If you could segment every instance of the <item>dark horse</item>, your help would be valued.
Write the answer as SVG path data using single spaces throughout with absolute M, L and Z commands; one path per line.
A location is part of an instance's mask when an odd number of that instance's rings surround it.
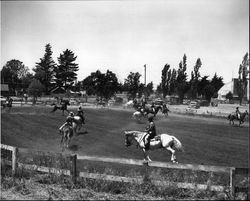
M 141 107 L 141 105 L 135 98 L 133 101 L 133 108 L 136 110 L 138 110 L 139 107 Z
M 162 109 L 162 113 L 166 116 L 168 116 L 168 112 L 170 112 L 170 111 L 166 104 L 163 104 Z
M 159 104 L 159 106 L 155 106 L 154 108 L 150 107 L 146 107 L 145 106 L 144 111 L 146 115 L 147 117 L 149 113 L 153 114 L 154 116 L 155 117 L 159 110 L 162 110 L 162 108 Z
M 60 103 L 62 104 L 59 106 L 54 103 L 50 105 L 54 106 L 53 110 L 50 112 L 54 112 L 59 109 L 60 110 L 62 110 L 62 115 L 64 115 L 64 111 L 67 111 L 69 114 L 69 111 L 67 110 L 67 106 L 70 105 L 68 100 L 64 100 Z
M 240 114 L 240 118 L 237 118 L 236 114 L 234 113 L 228 115 L 227 119 L 229 120 L 229 121 L 230 126 L 232 122 L 234 126 L 234 120 L 238 120 L 239 122 L 239 126 L 244 123 L 244 121 L 247 114 L 248 116 L 248 112 L 246 109 L 246 111 L 242 113 L 238 113 Z
M 12 107 L 13 98 L 12 100 L 12 98 L 8 98 L 5 103 L 2 104 L 4 110 L 7 106 L 9 108 L 9 112 Z
M 100 106 L 105 107 L 106 106 L 106 102 L 104 101 L 100 101 L 102 100 L 96 102 L 96 107 Z

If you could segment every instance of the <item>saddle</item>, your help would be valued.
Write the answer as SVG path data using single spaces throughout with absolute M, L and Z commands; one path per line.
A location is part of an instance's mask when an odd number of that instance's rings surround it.
M 160 141 L 160 136 L 156 135 L 154 138 L 150 139 L 150 141 L 149 143 L 148 140 L 149 134 L 147 133 L 143 138 L 144 146 L 147 150 L 148 148 L 149 150 L 150 142 L 157 141 Z

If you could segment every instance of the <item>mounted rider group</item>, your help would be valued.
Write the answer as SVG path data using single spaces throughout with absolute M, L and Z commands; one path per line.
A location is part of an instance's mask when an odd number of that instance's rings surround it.
M 155 117 L 159 110 L 161 110 L 161 111 L 164 115 L 168 115 L 169 109 L 166 104 L 167 103 L 161 102 L 163 103 L 156 103 L 153 101 L 150 106 L 150 104 L 147 104 L 147 102 L 144 96 L 143 95 L 141 99 L 137 98 L 136 97 L 133 101 L 133 108 L 137 111 L 141 113 L 141 116 L 146 117 L 148 117 L 148 114 L 151 113 Z

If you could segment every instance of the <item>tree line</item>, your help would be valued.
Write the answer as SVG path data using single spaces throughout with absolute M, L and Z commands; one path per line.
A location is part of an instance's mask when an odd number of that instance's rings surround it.
M 20 61 L 15 59 L 8 61 L 3 67 L 1 71 L 1 83 L 7 83 L 12 94 L 18 91 L 22 93 L 28 93 L 36 97 L 42 94 L 49 95 L 52 89 L 56 87 L 62 87 L 66 90 L 71 90 L 76 91 L 85 90 L 88 95 L 95 95 L 105 99 L 109 99 L 117 93 L 127 91 L 129 98 L 134 98 L 138 95 L 140 98 L 143 94 L 147 97 L 154 92 L 153 87 L 153 82 L 151 82 L 146 85 L 140 82 L 141 73 L 137 72 L 130 72 L 124 81 L 124 83 L 119 82 L 115 73 L 109 70 L 103 73 L 99 70 L 91 73 L 91 74 L 81 81 L 77 81 L 77 72 L 79 69 L 79 64 L 76 63 L 77 56 L 75 56 L 74 52 L 68 49 L 62 52 L 57 59 L 57 64 L 52 57 L 52 48 L 50 44 L 45 44 L 45 52 L 42 58 L 40 58 L 33 69 L 33 75 L 29 70 L 29 68 Z M 165 64 L 161 72 L 161 83 L 156 86 L 156 93 L 164 97 L 173 95 L 178 97 L 181 104 L 185 96 L 190 99 L 202 98 L 210 102 L 212 98 L 217 98 L 219 89 L 224 85 L 223 78 L 215 73 L 211 80 L 208 75 L 200 76 L 200 69 L 202 66 L 202 62 L 200 58 L 197 59 L 191 72 L 191 77 L 188 81 L 187 68 L 187 57 L 185 53 L 177 68 L 171 68 L 169 64 Z M 249 73 L 249 63 L 248 52 L 243 56 L 243 60 L 239 67 L 238 88 L 238 93 L 240 100 L 242 100 L 247 86 L 247 77 Z

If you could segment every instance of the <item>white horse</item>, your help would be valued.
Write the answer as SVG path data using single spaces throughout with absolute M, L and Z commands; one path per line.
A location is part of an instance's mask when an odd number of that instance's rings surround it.
M 68 149 L 70 141 L 73 136 L 74 132 L 72 127 L 70 126 L 64 126 L 61 133 L 62 135 L 61 142 L 61 146 L 62 144 L 64 148 L 67 147 Z
M 75 117 L 74 115 L 74 119 L 72 125 L 74 133 L 75 134 L 77 133 L 77 129 L 79 132 L 82 127 L 82 125 L 86 122 L 82 121 L 82 118 L 81 117 L 76 115 Z
M 124 108 L 133 108 L 134 104 L 133 100 L 132 100 L 128 101 L 128 102 L 124 104 Z
M 166 149 L 171 152 L 171 161 L 174 163 L 178 163 L 176 159 L 175 151 L 184 151 L 183 147 L 180 141 L 175 137 L 171 135 L 165 134 L 159 134 L 161 135 L 157 135 L 154 139 L 153 138 L 150 142 L 149 150 L 153 150 L 157 149 L 162 148 Z M 133 139 L 142 150 L 144 155 L 144 162 L 151 161 L 148 154 L 148 150 L 145 149 L 145 142 L 148 134 L 146 132 L 134 131 L 125 131 L 125 146 L 127 146 L 127 147 L 132 145 L 132 143 Z
M 145 117 L 142 112 L 136 111 L 135 111 L 132 116 L 132 119 L 135 119 L 139 121 L 144 117 Z
M 59 132 L 62 134 L 61 143 L 62 145 L 63 143 L 64 147 L 67 147 L 68 148 L 72 137 L 77 134 L 77 130 L 79 131 L 81 128 L 84 122 L 82 120 L 80 116 L 74 116 L 74 119 L 72 123 L 72 126 L 67 125 L 62 128 L 62 132 Z

